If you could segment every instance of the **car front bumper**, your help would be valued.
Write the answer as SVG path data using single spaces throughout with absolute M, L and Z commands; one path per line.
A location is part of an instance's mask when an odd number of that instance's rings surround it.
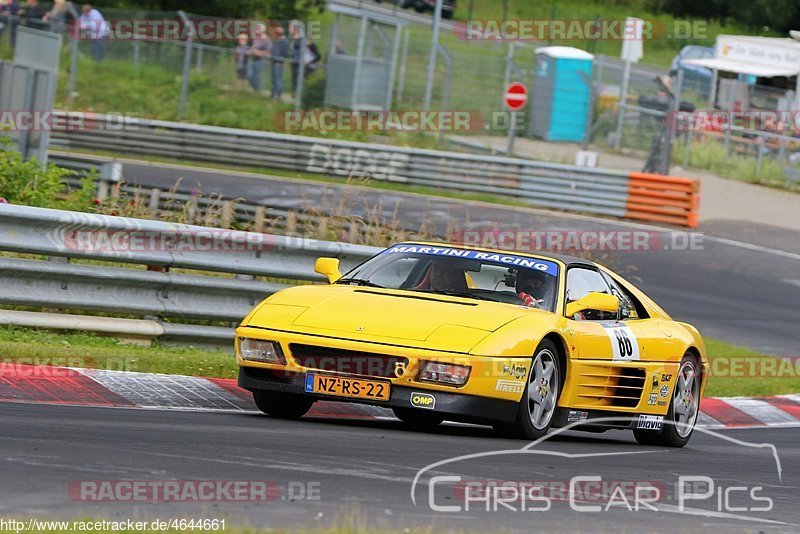
M 314 394 L 305 392 L 305 373 L 296 373 L 278 372 L 267 369 L 243 366 L 239 368 L 238 383 L 239 387 L 251 391 L 267 391 L 294 394 L 312 397 L 317 400 L 359 403 L 389 408 L 415 409 L 422 413 L 434 413 L 450 420 L 479 424 L 510 423 L 515 420 L 519 404 L 513 401 L 468 395 L 463 393 L 426 390 L 412 387 L 392 385 L 389 401 L 378 401 Z M 413 406 L 411 398 L 416 393 L 421 393 L 427 396 L 432 396 L 435 400 L 433 408 L 420 408 Z

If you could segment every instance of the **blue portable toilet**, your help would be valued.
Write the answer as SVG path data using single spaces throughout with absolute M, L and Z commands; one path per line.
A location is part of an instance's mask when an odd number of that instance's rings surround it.
M 534 85 L 529 120 L 529 133 L 548 141 L 558 141 L 579 142 L 583 140 L 586 131 L 591 95 L 590 89 L 580 72 L 584 72 L 591 79 L 594 55 L 577 48 L 561 46 L 541 47 L 536 52 Z

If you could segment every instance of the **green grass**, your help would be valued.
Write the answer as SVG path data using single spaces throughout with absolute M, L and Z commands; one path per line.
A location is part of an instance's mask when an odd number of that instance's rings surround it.
M 150 347 L 144 347 L 126 344 L 116 339 L 85 333 L 64 333 L 13 327 L 0 327 L 0 362 L 96 368 L 102 369 L 229 378 L 233 378 L 236 373 L 235 361 L 231 355 L 222 352 L 192 348 L 179 348 L 157 344 Z M 786 367 L 777 367 L 784 372 L 772 373 L 763 362 L 774 362 L 774 358 L 715 339 L 706 339 L 709 357 L 712 365 L 706 396 L 761 396 L 800 392 L 800 382 L 796 374 L 787 372 Z M 739 373 L 737 366 L 766 369 L 765 376 L 753 377 L 750 372 Z
M 233 355 L 218 351 L 187 347 L 177 347 L 155 344 L 149 347 L 127 344 L 117 339 L 88 333 L 66 333 L 15 327 L 0 327 L 0 362 L 94 368 L 99 369 L 231 378 L 236 376 L 236 367 Z
M 706 170 L 719 175 L 750 183 L 792 191 L 800 191 L 800 184 L 791 181 L 786 178 L 783 167 L 774 157 L 765 155 L 762 160 L 761 168 L 758 170 L 756 155 L 747 156 L 733 153 L 734 144 L 731 145 L 731 151 L 726 150 L 722 142 L 714 138 L 692 143 L 688 160 L 688 166 L 697 169 Z M 672 161 L 676 164 L 683 164 L 685 156 L 685 141 L 679 139 L 673 146 Z
M 680 38 L 671 31 L 677 18 L 668 14 L 652 12 L 646 8 L 647 2 L 628 0 L 612 2 L 601 0 L 563 0 L 544 2 L 535 2 L 527 0 L 510 0 L 507 18 L 511 20 L 593 20 L 599 18 L 609 21 L 623 20 L 630 15 L 653 22 L 655 39 L 644 41 L 644 56 L 641 63 L 663 66 L 669 66 L 673 57 L 680 48 L 689 44 L 713 46 L 718 34 L 749 34 L 753 32 L 731 20 L 722 24 L 716 21 L 699 20 L 698 35 L 691 38 Z M 469 6 L 472 4 L 471 20 L 500 20 L 503 16 L 502 0 L 493 1 L 461 1 L 454 17 L 459 20 L 467 20 L 470 16 Z M 593 42 L 585 40 L 554 40 L 553 45 L 573 46 L 584 49 L 596 54 L 605 54 L 616 57 L 620 56 L 621 42 L 616 40 L 598 40 Z
M 705 338 L 710 364 L 710 376 L 705 396 L 718 397 L 741 396 L 765 396 L 800 392 L 800 360 L 785 359 L 766 356 L 752 350 L 717 340 Z

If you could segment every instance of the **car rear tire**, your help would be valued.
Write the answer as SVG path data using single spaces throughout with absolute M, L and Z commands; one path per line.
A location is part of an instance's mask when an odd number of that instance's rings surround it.
M 539 344 L 534 354 L 525 390 L 519 404 L 519 409 L 515 422 L 510 424 L 497 424 L 493 427 L 502 436 L 533 440 L 543 437 L 549 430 L 556 413 L 556 409 L 561 391 L 561 364 L 558 351 L 554 343 L 547 338 Z
M 253 391 L 253 396 L 255 403 L 259 410 L 266 414 L 276 418 L 285 419 L 298 419 L 304 416 L 309 410 L 314 403 L 314 399 L 304 396 L 295 394 L 266 391 Z
M 429 413 L 411 409 L 399 408 L 393 408 L 393 411 L 396 417 L 409 426 L 416 429 L 429 429 L 434 428 L 439 425 L 444 421 L 444 417 L 441 416 L 434 413 Z
M 693 354 L 686 354 L 682 359 L 669 408 L 660 431 L 638 429 L 633 430 L 635 438 L 640 444 L 670 447 L 682 447 L 687 444 L 694 430 L 699 412 L 701 378 L 698 361 Z

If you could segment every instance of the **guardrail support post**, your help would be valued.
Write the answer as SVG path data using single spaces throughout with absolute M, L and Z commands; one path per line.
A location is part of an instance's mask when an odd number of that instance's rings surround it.
M 160 201 L 160 195 L 161 191 L 154 187 L 151 191 L 150 197 L 148 205 L 148 211 L 149 215 L 153 218 L 157 217 Z
M 285 230 L 287 235 L 295 235 L 297 231 L 297 216 L 295 212 L 290 212 L 286 214 L 285 226 Z

